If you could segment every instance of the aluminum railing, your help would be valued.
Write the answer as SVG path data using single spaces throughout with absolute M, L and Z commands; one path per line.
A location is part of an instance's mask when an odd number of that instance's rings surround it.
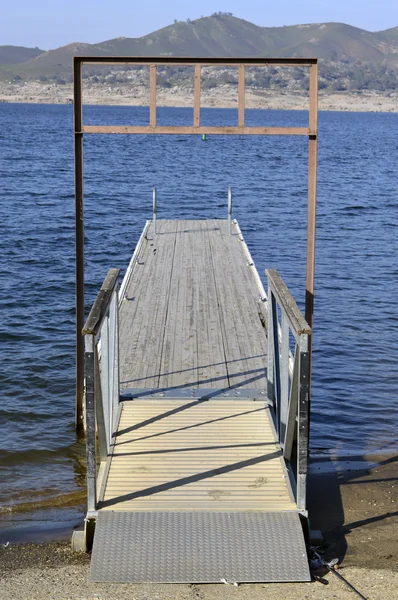
M 310 346 L 312 331 L 278 272 L 270 269 L 266 271 L 268 282 L 268 350 L 267 391 L 268 399 L 274 409 L 275 426 L 284 458 L 288 465 L 289 474 L 293 475 L 297 506 L 301 510 L 306 510 L 306 482 L 308 466 L 309 428 L 309 402 L 311 377 Z M 277 313 L 281 312 L 281 319 Z
M 110 269 L 98 294 L 82 331 L 85 338 L 85 416 L 87 473 L 88 515 L 96 511 L 97 505 L 97 480 L 104 476 L 105 464 L 109 453 L 119 405 L 119 343 L 118 320 L 119 303 L 118 285 L 119 269 Z M 97 477 L 97 432 L 98 434 L 98 447 L 101 466 Z

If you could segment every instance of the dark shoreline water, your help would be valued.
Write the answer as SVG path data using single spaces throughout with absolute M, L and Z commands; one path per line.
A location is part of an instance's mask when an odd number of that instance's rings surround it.
M 70 509 L 60 499 L 84 491 L 84 447 L 74 439 L 74 242 L 72 106 L 5 104 L 0 106 L 2 256 L 0 304 L 6 317 L 1 326 L 1 463 L 0 524 L 39 518 L 43 505 L 60 502 L 62 507 L 45 510 L 45 522 L 59 523 L 61 512 L 73 524 L 82 517 L 77 499 Z M 396 298 L 398 294 L 398 187 L 396 167 L 398 115 L 378 113 L 325 113 L 320 113 L 319 179 L 311 454 L 316 458 L 332 456 L 336 458 L 395 453 L 398 448 L 396 433 L 398 422 L 398 379 Z M 158 186 L 159 218 L 226 218 L 228 185 L 234 191 L 234 211 L 262 278 L 266 267 L 278 268 L 302 308 L 304 299 L 307 141 L 303 138 L 253 138 L 209 137 L 205 144 L 199 137 L 85 136 L 87 309 L 92 301 L 109 266 L 126 267 L 145 222 L 151 215 L 151 186 Z M 85 106 L 86 123 L 143 123 L 149 114 L 145 108 Z M 304 125 L 308 115 L 295 111 L 252 111 L 248 111 L 248 124 Z M 190 109 L 159 109 L 159 123 L 188 123 L 193 113 Z M 236 110 L 208 109 L 203 112 L 204 122 L 228 125 L 236 120 Z M 30 506 L 29 516 L 17 509 Z

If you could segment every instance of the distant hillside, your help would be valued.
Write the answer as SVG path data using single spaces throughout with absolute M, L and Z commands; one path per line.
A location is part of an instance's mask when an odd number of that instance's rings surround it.
M 22 63 L 28 61 L 33 58 L 35 58 L 44 52 L 38 48 L 29 48 L 17 46 L 0 46 L 0 65 Z
M 71 82 L 72 55 L 120 55 L 163 56 L 167 55 L 209 57 L 213 56 L 320 57 L 326 87 L 336 85 L 338 89 L 346 89 L 349 78 L 358 80 L 358 85 L 365 85 L 371 90 L 374 81 L 377 90 L 385 88 L 384 80 L 388 81 L 387 89 L 395 89 L 395 75 L 390 73 L 398 67 L 398 27 L 379 32 L 370 32 L 341 23 L 306 24 L 280 27 L 261 27 L 227 13 L 218 13 L 211 16 L 185 22 L 179 21 L 140 38 L 118 38 L 95 44 L 74 43 L 57 49 L 45 52 L 36 49 L 36 54 L 24 60 L 0 61 L 0 76 L 3 80 L 12 79 Z

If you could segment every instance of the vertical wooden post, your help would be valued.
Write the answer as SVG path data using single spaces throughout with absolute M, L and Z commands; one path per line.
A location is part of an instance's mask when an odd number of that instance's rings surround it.
M 309 153 L 308 176 L 308 215 L 307 238 L 307 254 L 306 277 L 306 294 L 305 319 L 312 329 L 313 323 L 314 291 L 315 259 L 316 216 L 317 173 L 318 116 L 318 65 L 315 64 L 310 66 L 310 96 L 309 119 Z
M 195 65 L 194 80 L 194 127 L 200 127 L 200 107 L 201 85 L 201 67 L 200 63 Z
M 150 67 L 150 127 L 156 127 L 156 68 L 157 70 L 156 64 L 151 64 Z
M 308 324 L 313 329 L 314 297 L 315 261 L 316 225 L 316 208 L 317 186 L 317 165 L 318 143 L 318 65 L 317 63 L 310 66 L 310 99 L 309 122 L 309 153 L 308 176 L 308 213 L 307 236 L 307 254 L 306 279 L 305 317 Z M 308 395 L 308 415 L 310 415 L 311 389 L 312 353 L 312 335 L 310 335 L 308 341 L 308 360 L 309 368 Z M 310 419 L 308 419 L 308 439 L 310 428 Z
M 245 121 L 245 65 L 241 64 L 238 69 L 238 127 L 244 127 Z
M 76 263 L 76 429 L 79 434 L 84 430 L 83 400 L 84 396 L 84 340 L 82 334 L 84 323 L 84 209 L 83 170 L 83 145 L 82 122 L 82 64 L 80 59 L 75 56 L 74 61 L 74 146 L 75 168 L 75 241 Z

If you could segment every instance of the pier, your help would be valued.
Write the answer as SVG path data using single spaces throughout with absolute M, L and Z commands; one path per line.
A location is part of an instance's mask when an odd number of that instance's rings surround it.
M 315 227 L 317 115 L 317 63 L 315 59 L 190 59 L 94 58 L 75 58 L 75 134 L 77 277 L 77 426 L 85 429 L 87 452 L 87 512 L 83 539 L 85 548 L 92 551 L 91 578 L 95 581 L 134 582 L 257 582 L 310 581 L 306 551 L 309 529 L 306 495 L 309 431 Z M 154 189 L 152 219 L 147 221 L 120 286 L 118 268 L 110 268 L 86 321 L 84 315 L 83 133 L 191 133 L 278 135 L 307 135 L 309 139 L 309 201 L 306 312 L 303 316 L 278 271 L 267 269 L 265 290 L 237 221 L 233 219 L 231 190 L 226 203 L 226 219 L 188 220 L 158 219 L 156 190 Z M 149 126 L 83 126 L 81 106 L 81 65 L 87 62 L 124 62 L 150 65 L 151 98 Z M 244 125 L 244 68 L 249 64 L 305 65 L 310 69 L 310 116 L 308 128 L 251 128 Z M 176 63 L 195 66 L 194 122 L 192 128 L 156 126 L 156 65 Z M 234 64 L 239 70 L 238 127 L 200 127 L 200 69 L 203 64 Z

